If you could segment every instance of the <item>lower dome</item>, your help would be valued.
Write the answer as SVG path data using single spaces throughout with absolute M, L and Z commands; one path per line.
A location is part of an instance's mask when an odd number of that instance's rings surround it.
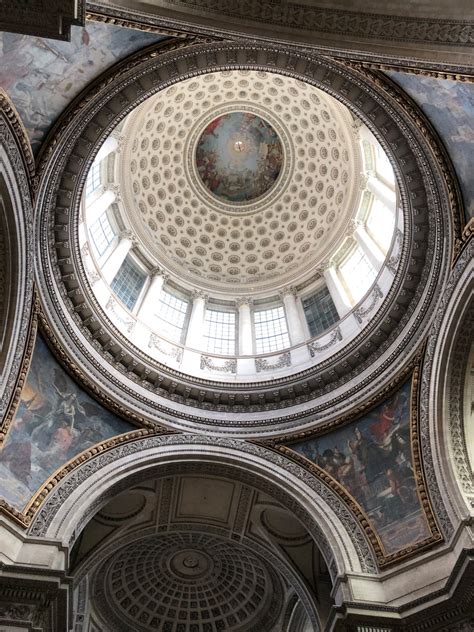
M 272 126 L 260 117 L 248 112 L 233 112 L 216 118 L 207 125 L 200 137 L 196 151 L 196 163 L 198 172 L 204 184 L 209 191 L 224 201 L 233 202 L 247 202 L 259 198 L 273 186 L 279 176 L 283 161 L 283 149 L 281 141 Z
M 95 578 L 94 609 L 114 632 L 122 630 L 151 630 L 191 632 L 195 630 L 213 632 L 220 630 L 270 630 L 279 613 L 272 607 L 275 598 L 280 599 L 281 588 L 278 580 L 266 563 L 249 550 L 235 542 L 200 533 L 173 533 L 147 537 L 126 545 L 109 557 L 99 570 Z

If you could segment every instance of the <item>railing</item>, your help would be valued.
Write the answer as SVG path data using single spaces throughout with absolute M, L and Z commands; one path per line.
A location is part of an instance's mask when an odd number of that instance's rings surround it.
M 96 297 L 105 313 L 115 327 L 135 345 L 156 361 L 191 375 L 223 381 L 235 381 L 246 382 L 263 381 L 298 372 L 322 362 L 338 351 L 359 334 L 379 308 L 392 284 L 394 275 L 394 260 L 401 250 L 401 236 L 397 236 L 391 255 L 377 276 L 376 281 L 355 308 L 322 334 L 297 345 L 267 354 L 234 356 L 219 355 L 187 347 L 168 339 L 152 329 L 124 306 L 111 291 L 103 279 L 97 280 L 96 276 L 90 277 L 95 268 L 94 261 L 86 247 L 82 252 L 85 267 Z

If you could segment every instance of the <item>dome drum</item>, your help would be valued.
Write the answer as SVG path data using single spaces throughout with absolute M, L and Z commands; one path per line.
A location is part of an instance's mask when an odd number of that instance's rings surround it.
M 198 44 L 159 54 L 159 67 L 154 57 L 142 60 L 148 90 L 143 89 L 145 79 L 128 82 L 126 70 L 109 79 L 115 86 L 114 94 L 95 93 L 72 125 L 60 128 L 61 140 L 45 154 L 42 169 L 52 176 L 48 185 L 40 189 L 41 207 L 37 225 L 41 248 L 38 260 L 46 281 L 39 284 L 47 323 L 55 333 L 59 346 L 68 348 L 72 363 L 94 375 L 100 385 L 104 385 L 104 358 L 108 396 L 151 420 L 163 421 L 177 427 L 208 428 L 238 428 L 240 411 L 249 410 L 256 416 L 246 430 L 288 428 L 294 423 L 292 415 L 304 408 L 307 421 L 326 419 L 355 406 L 373 389 L 382 389 L 397 375 L 397 356 L 403 351 L 406 359 L 415 355 L 447 274 L 453 226 L 440 219 L 449 207 L 449 168 L 440 165 L 442 156 L 419 114 L 389 84 L 379 90 L 380 76 L 361 75 L 356 70 L 318 58 L 293 57 L 290 53 L 280 54 L 275 67 L 273 49 L 219 44 Z M 391 159 L 398 183 L 403 216 L 402 237 L 393 240 L 391 256 L 386 261 L 393 267 L 391 285 L 372 292 L 358 308 L 361 320 L 371 315 L 361 335 L 335 342 L 324 361 L 314 364 L 310 349 L 308 365 L 300 365 L 293 375 L 259 371 L 259 380 L 222 382 L 222 370 L 193 376 L 177 370 L 172 357 L 167 364 L 140 351 L 119 324 L 111 322 L 91 293 L 85 264 L 79 254 L 78 207 L 87 171 L 99 146 L 121 119 L 138 106 L 146 111 L 148 98 L 174 87 L 178 97 L 180 83 L 202 81 L 221 68 L 226 74 L 233 65 L 249 71 L 275 73 L 324 90 L 339 108 L 343 104 L 371 129 Z M 254 202 L 263 202 L 277 190 L 282 174 L 268 191 Z M 170 69 L 178 64 L 183 73 L 170 81 Z M 220 60 L 218 66 L 206 67 L 208 54 Z M 55 307 L 54 293 L 61 297 L 62 308 Z M 261 116 L 271 124 L 284 144 L 284 137 L 268 118 Z M 316 344 L 326 345 L 333 334 L 329 334 Z M 192 275 L 205 285 L 214 281 Z M 236 217 L 245 220 L 240 205 Z M 53 247 L 50 227 L 55 226 Z M 339 387 L 346 385 L 344 397 Z M 195 68 L 203 69 L 197 78 Z M 424 186 L 432 182 L 429 193 Z M 68 144 L 70 151 L 61 150 Z

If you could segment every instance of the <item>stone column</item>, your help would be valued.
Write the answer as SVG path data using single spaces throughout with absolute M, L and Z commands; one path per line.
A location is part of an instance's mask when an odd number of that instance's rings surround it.
M 295 288 L 290 287 L 283 290 L 280 294 L 284 304 L 289 336 L 290 338 L 291 346 L 296 345 L 302 342 L 307 338 L 297 305 L 297 293 Z
M 204 350 L 204 343 L 203 334 L 205 310 L 207 297 L 202 291 L 195 291 L 193 294 L 193 304 L 186 337 L 186 346 L 195 349 L 200 350 Z
M 156 268 L 150 272 L 148 279 L 148 286 L 144 294 L 144 296 L 140 306 L 137 312 L 137 317 L 143 321 L 148 322 L 155 315 L 162 288 L 168 275 L 158 268 Z
M 385 256 L 379 247 L 367 232 L 365 227 L 361 224 L 357 226 L 354 232 L 354 237 L 362 250 L 376 271 L 378 272 L 384 263 Z
M 372 175 L 367 178 L 367 189 L 372 192 L 374 196 L 378 199 L 395 215 L 396 209 L 396 194 L 394 190 L 380 180 L 375 176 Z
M 123 262 L 133 246 L 133 239 L 130 231 L 125 231 L 119 235 L 119 240 L 115 248 L 110 255 L 101 270 L 103 276 L 106 282 L 110 285 L 120 268 Z
M 86 205 L 86 217 L 89 225 L 90 225 L 101 216 L 104 211 L 106 211 L 117 198 L 115 190 L 108 188 L 93 202 L 89 205 Z
M 253 338 L 251 314 L 251 300 L 247 297 L 241 297 L 236 301 L 239 311 L 239 355 L 253 355 Z
M 352 303 L 340 279 L 338 271 L 334 262 L 331 261 L 326 263 L 323 269 L 323 272 L 326 284 L 337 311 L 340 318 L 343 318 L 352 308 Z

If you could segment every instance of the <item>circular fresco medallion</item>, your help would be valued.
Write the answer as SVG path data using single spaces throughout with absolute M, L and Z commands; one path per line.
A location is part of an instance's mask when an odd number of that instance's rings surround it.
M 208 190 L 223 201 L 235 203 L 244 203 L 260 197 L 274 185 L 280 173 L 283 162 L 283 149 L 281 141 L 272 126 L 260 117 L 248 112 L 233 112 L 218 117 L 211 121 L 201 134 L 196 151 L 196 166 L 201 179 Z

